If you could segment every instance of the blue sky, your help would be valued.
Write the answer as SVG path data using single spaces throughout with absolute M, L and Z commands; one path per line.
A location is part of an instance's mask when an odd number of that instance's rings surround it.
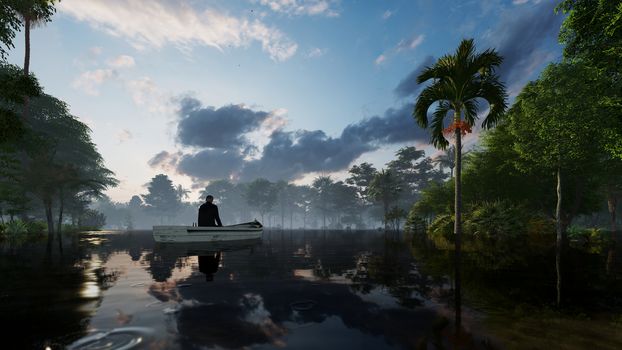
M 31 67 L 48 93 L 68 102 L 74 114 L 92 127 L 94 140 L 109 166 L 121 181 L 120 186 L 107 192 L 116 201 L 127 201 L 134 194 L 145 193 L 144 184 L 157 173 L 166 173 L 176 182 L 196 189 L 221 176 L 241 181 L 263 176 L 273 180 L 280 178 L 303 183 L 318 174 L 329 174 L 342 179 L 348 166 L 368 160 L 381 168 L 399 147 L 410 145 L 426 148 L 430 156 L 435 151 L 427 146 L 427 134 L 417 129 L 409 115 L 418 89 L 408 77 L 413 77 L 420 68 L 444 54 L 453 51 L 462 38 L 474 38 L 480 50 L 494 46 L 506 59 L 499 72 L 512 98 L 529 79 L 533 79 L 548 62 L 559 60 L 562 51 L 556 39 L 562 17 L 553 13 L 554 1 L 513 0 L 452 1 L 400 0 L 243 0 L 225 1 L 169 0 L 62 0 L 51 23 L 33 30 Z M 8 61 L 23 64 L 23 38 L 19 35 Z

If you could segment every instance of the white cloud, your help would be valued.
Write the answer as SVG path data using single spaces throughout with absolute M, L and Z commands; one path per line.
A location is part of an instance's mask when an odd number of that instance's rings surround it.
M 312 16 L 317 15 L 321 15 L 329 17 L 335 17 L 339 16 L 339 11 L 333 7 L 338 3 L 334 0 L 257 0 L 253 2 L 259 2 L 261 5 L 269 7 L 272 11 L 282 13 L 289 15 L 307 15 Z
M 390 18 L 390 17 L 395 13 L 390 10 L 387 10 L 383 13 L 382 18 L 384 20 L 386 20 Z
M 130 94 L 134 103 L 138 106 L 147 106 L 149 111 L 154 112 L 163 112 L 167 111 L 168 103 L 170 99 L 156 84 L 149 76 L 134 80 L 130 80 L 126 82 L 126 87 Z
M 422 44 L 426 35 L 420 34 L 416 35 L 409 39 L 404 39 L 400 40 L 396 46 L 386 51 L 375 59 L 375 64 L 378 65 L 385 63 L 388 58 L 401 52 L 407 50 L 413 50 Z
M 109 60 L 108 64 L 110 67 L 117 68 L 129 68 L 135 66 L 135 61 L 133 57 L 131 56 L 125 55 L 121 55 L 110 61 Z
M 267 26 L 259 20 L 250 20 L 246 18 L 238 18 L 210 9 L 199 11 L 190 6 L 187 0 L 181 1 L 151 0 L 109 0 L 105 1 L 91 0 L 64 0 L 57 5 L 60 11 L 81 21 L 85 21 L 95 28 L 106 32 L 114 36 L 125 38 L 137 49 L 160 48 L 168 44 L 172 44 L 185 50 L 199 45 L 215 47 L 220 50 L 225 46 L 245 47 L 254 42 L 261 43 L 262 48 L 274 61 L 283 61 L 293 56 L 297 49 L 297 44 L 277 29 Z
M 73 81 L 72 86 L 77 89 L 83 91 L 89 95 L 95 96 L 99 95 L 99 87 L 104 81 L 116 78 L 119 75 L 112 69 L 95 69 L 97 70 L 83 72 L 80 76 Z
M 397 52 L 408 49 L 415 49 L 424 41 L 425 37 L 425 35 L 421 34 L 416 36 L 415 36 L 410 39 L 406 40 L 401 40 L 398 44 L 396 48 Z
M 317 48 L 313 48 L 308 52 L 307 56 L 310 58 L 317 58 L 322 56 L 326 54 L 327 50 L 328 49 L 323 49 L 319 48 L 315 47 Z
M 133 134 L 128 130 L 126 129 L 122 129 L 117 135 L 117 141 L 118 139 L 119 143 L 122 143 L 129 140 L 133 138 Z
M 383 54 L 382 54 L 376 58 L 375 63 L 377 65 L 379 65 L 386 61 L 386 56 Z

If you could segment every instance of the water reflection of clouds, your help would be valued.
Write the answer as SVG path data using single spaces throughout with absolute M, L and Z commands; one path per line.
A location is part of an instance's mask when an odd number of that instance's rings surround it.
M 300 343 L 302 334 L 320 334 L 324 332 L 336 332 L 334 344 L 347 344 L 355 340 L 344 338 L 347 333 L 357 341 L 367 339 L 366 345 L 380 340 L 383 345 L 375 348 L 393 347 L 385 342 L 413 348 L 416 340 L 424 337 L 437 314 L 432 310 L 412 307 L 405 309 L 395 295 L 400 294 L 403 300 L 419 299 L 420 294 L 407 290 L 379 290 L 376 271 L 373 279 L 369 271 L 372 244 L 344 240 L 339 247 L 311 243 L 258 246 L 250 250 L 229 251 L 220 264 L 216 280 L 206 283 L 198 268 L 198 256 L 189 256 L 191 251 L 181 246 L 152 246 L 137 236 L 131 239 L 116 236 L 102 248 L 119 245 L 128 260 L 139 252 L 135 249 L 131 255 L 126 244 L 117 244 L 115 240 L 124 240 L 141 247 L 139 263 L 129 263 L 128 271 L 138 267 L 141 271 L 150 273 L 152 278 L 145 286 L 131 289 L 153 299 L 139 303 L 146 311 L 134 311 L 145 317 L 144 312 L 156 312 L 163 318 L 170 335 L 180 340 L 182 348 L 229 348 L 291 346 Z M 377 270 L 392 267 L 393 262 L 374 261 Z M 293 305 L 299 305 L 304 299 L 310 305 L 297 310 Z M 369 289 L 356 289 L 359 284 L 369 284 Z M 412 278 L 419 279 L 419 273 L 411 273 Z M 127 323 L 135 322 L 136 317 Z
M 336 318 L 347 328 L 354 329 L 368 336 L 384 336 L 407 347 L 415 345 L 415 341 L 424 336 L 435 317 L 435 313 L 430 310 L 420 309 L 406 310 L 395 304 L 373 300 L 367 300 L 352 291 L 348 285 L 332 283 L 315 283 L 304 280 L 283 281 L 277 286 L 259 282 L 244 284 L 244 293 L 240 295 L 241 291 L 238 286 L 222 285 L 217 288 L 196 284 L 191 288 L 179 290 L 180 297 L 199 301 L 197 307 L 181 309 L 177 316 L 178 331 L 186 341 L 194 346 L 236 348 L 261 344 L 283 345 L 297 335 L 290 332 L 306 325 L 323 328 L 336 326 L 327 321 Z M 310 306 L 298 310 L 291 306 L 302 300 L 308 301 Z M 387 294 L 377 298 L 392 298 Z

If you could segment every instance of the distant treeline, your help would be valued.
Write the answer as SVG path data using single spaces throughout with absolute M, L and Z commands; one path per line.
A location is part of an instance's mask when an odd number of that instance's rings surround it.
M 190 224 L 197 221 L 197 209 L 207 194 L 213 195 L 219 206 L 224 225 L 258 219 L 267 227 L 296 228 L 362 229 L 389 226 L 397 228 L 411 206 L 418 199 L 422 190 L 434 183 L 441 184 L 449 175 L 440 169 L 452 168 L 451 155 L 442 156 L 435 160 L 425 156 L 425 152 L 410 146 L 397 151 L 395 159 L 388 163 L 386 168 L 379 171 L 367 162 L 349 168 L 349 177 L 344 181 L 336 181 L 329 176 L 320 176 L 314 179 L 311 185 L 296 185 L 282 181 L 272 182 L 261 178 L 245 183 L 234 183 L 228 180 L 213 180 L 202 190 L 197 202 L 187 202 L 190 191 L 179 185 L 175 186 L 167 175 L 159 174 L 149 181 L 146 194 L 134 195 L 128 203 L 114 203 L 107 196 L 95 202 L 93 208 L 105 215 L 107 219 L 107 227 L 123 229 L 148 228 L 157 224 Z

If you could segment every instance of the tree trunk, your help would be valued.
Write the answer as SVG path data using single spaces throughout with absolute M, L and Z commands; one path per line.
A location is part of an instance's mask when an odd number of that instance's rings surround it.
M 462 233 L 461 216 L 462 203 L 461 202 L 461 155 L 462 151 L 461 138 L 461 132 L 460 128 L 456 128 L 455 133 L 456 142 L 455 151 L 455 220 L 454 224 L 455 242 L 455 296 L 455 322 L 456 330 L 459 330 L 461 326 L 461 276 L 460 272 L 461 256 L 461 237 Z M 457 109 L 455 120 L 460 122 L 460 111 Z
M 54 227 L 52 211 L 52 206 L 51 199 L 44 199 L 43 202 L 45 210 L 47 223 L 48 227 L 48 238 L 49 240 L 53 240 L 54 231 Z
M 607 264 L 606 268 L 607 274 L 611 274 L 616 258 L 615 253 L 617 234 L 616 216 L 617 204 L 617 197 L 615 193 L 610 189 L 608 195 L 608 210 L 610 215 L 611 225 L 611 238 L 612 242 L 609 248 L 607 259 Z
M 617 230 L 616 219 L 617 201 L 617 197 L 615 193 L 614 194 L 612 190 L 609 190 L 607 202 L 608 202 L 608 210 L 610 215 L 611 233 L 611 237 L 612 241 L 616 241 L 616 234 Z
M 326 212 L 327 211 L 323 210 L 323 228 L 321 229 L 326 230 Z
M 60 189 L 59 204 L 59 211 L 57 229 L 57 236 L 60 238 L 61 233 L 62 229 L 62 224 L 64 205 L 63 195 L 63 191 L 64 190 Z
M 556 265 L 557 283 L 556 285 L 557 291 L 556 301 L 558 308 L 561 304 L 562 273 L 561 266 L 561 259 L 563 240 L 563 234 L 562 211 L 562 180 L 561 167 L 562 166 L 558 165 L 557 174 L 557 193 L 556 216 Z
M 385 233 L 388 229 L 388 222 L 387 218 L 389 210 L 388 207 L 389 206 L 387 202 L 385 202 L 384 205 L 384 216 L 383 220 L 384 224 L 384 227 Z

